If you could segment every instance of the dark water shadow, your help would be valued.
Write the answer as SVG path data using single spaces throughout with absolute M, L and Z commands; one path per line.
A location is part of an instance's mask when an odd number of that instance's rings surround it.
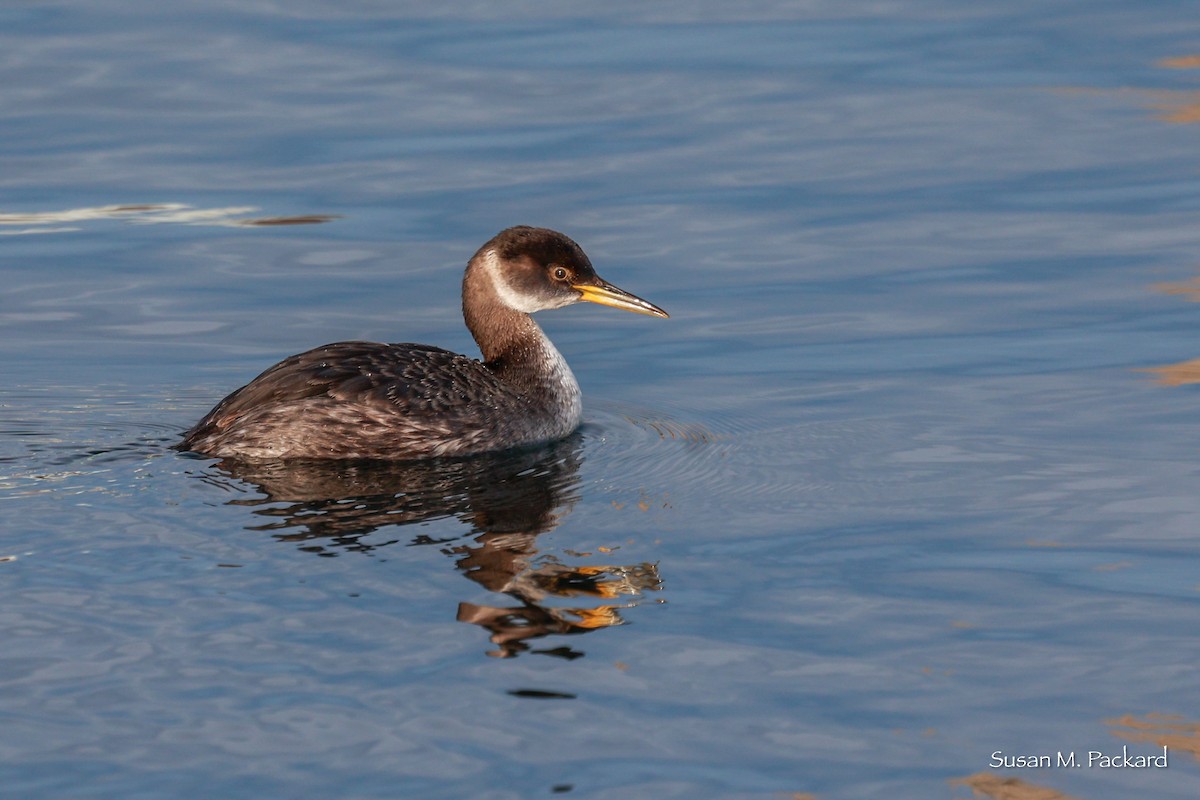
M 537 537 L 554 529 L 579 497 L 579 469 L 582 462 L 582 438 L 578 435 L 542 448 L 466 459 L 419 462 L 274 462 L 254 464 L 225 460 L 214 465 L 219 477 L 207 470 L 206 480 L 234 479 L 257 486 L 263 496 L 228 501 L 251 509 L 257 522 L 246 527 L 323 558 L 353 554 L 371 556 L 394 546 L 437 545 L 466 577 L 491 591 L 516 600 L 517 605 L 459 602 L 456 619 L 485 628 L 496 647 L 489 655 L 506 658 L 528 651 L 572 659 L 584 653 L 565 647 L 530 651 L 533 641 L 554 634 L 580 634 L 625 623 L 620 610 L 636 605 L 645 592 L 659 590 L 660 580 L 656 564 L 608 565 L 566 563 L 555 555 L 538 553 Z M 403 526 L 454 517 L 468 529 L 463 535 L 436 540 L 424 534 L 403 535 Z M 373 535 L 380 531 L 396 533 L 393 539 Z

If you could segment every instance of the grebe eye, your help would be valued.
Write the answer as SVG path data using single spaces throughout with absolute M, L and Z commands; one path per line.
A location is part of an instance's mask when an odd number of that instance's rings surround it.
M 554 278 L 558 280 L 564 280 L 567 278 L 568 274 L 567 270 L 562 267 L 557 267 L 554 271 Z

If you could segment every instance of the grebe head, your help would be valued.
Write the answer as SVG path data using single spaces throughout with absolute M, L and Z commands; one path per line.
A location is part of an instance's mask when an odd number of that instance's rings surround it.
M 605 281 L 597 275 L 588 258 L 579 245 L 565 235 L 549 229 L 520 226 L 504 230 L 482 247 L 472 259 L 465 280 L 469 288 L 473 270 L 480 269 L 489 277 L 496 296 L 504 306 L 527 314 L 542 310 L 559 308 L 582 300 L 638 313 L 665 318 L 669 315 L 660 308 Z

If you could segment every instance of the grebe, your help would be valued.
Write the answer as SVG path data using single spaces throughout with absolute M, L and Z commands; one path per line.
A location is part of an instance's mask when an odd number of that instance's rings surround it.
M 427 345 L 352 341 L 329 344 L 285 359 L 224 399 L 183 436 L 179 449 L 216 457 L 250 460 L 281 459 L 375 459 L 398 460 L 463 456 L 560 439 L 574 431 L 581 422 L 581 391 L 569 365 L 529 314 L 583 300 L 665 319 L 667 312 L 600 279 L 581 247 L 565 235 L 551 230 L 522 226 L 506 229 L 482 246 L 469 261 L 463 280 L 462 303 L 465 322 L 482 353 L 482 361 Z

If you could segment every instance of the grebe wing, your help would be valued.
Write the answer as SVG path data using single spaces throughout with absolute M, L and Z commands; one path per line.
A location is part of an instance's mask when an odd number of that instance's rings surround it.
M 484 402 L 490 405 L 515 397 L 510 388 L 497 379 L 480 361 L 439 348 L 420 344 L 392 344 L 352 341 L 326 345 L 286 358 L 225 398 L 185 436 L 187 441 L 204 432 L 226 428 L 245 414 L 258 413 L 268 408 L 313 399 L 325 399 L 394 412 L 401 416 L 447 415 Z

